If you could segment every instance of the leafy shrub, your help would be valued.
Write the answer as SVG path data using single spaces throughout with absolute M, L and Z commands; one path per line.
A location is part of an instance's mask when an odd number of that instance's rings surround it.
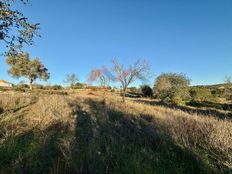
M 84 89 L 85 88 L 85 84 L 83 84 L 79 82 L 75 83 L 77 84 L 72 85 L 72 89 Z
M 113 88 L 109 91 L 111 92 L 115 92 L 115 89 Z
M 195 87 L 197 88 L 192 88 L 190 91 L 190 95 L 193 101 L 207 101 L 211 99 L 209 98 L 213 98 L 213 96 L 209 89 L 205 88 Z
M 60 90 L 64 88 L 60 85 L 54 85 L 50 88 L 54 90 Z
M 8 88 L 0 87 L 0 91 L 2 92 L 10 90 Z
M 24 88 L 19 85 L 15 85 L 17 86 L 12 86 L 12 88 L 11 88 L 13 91 L 24 92 L 26 91 L 25 88 Z
M 127 89 L 134 93 L 138 93 L 138 89 L 135 87 L 131 87 Z
M 64 88 L 60 85 L 49 85 L 51 86 L 46 86 L 45 89 L 50 90 L 60 90 Z
M 175 104 L 180 105 L 184 105 L 190 98 L 189 92 L 189 88 L 187 87 L 182 87 L 184 88 L 179 88 L 178 90 L 178 88 L 172 91 L 170 95 L 170 101 Z
M 232 104 L 224 104 L 216 103 L 208 101 L 204 101 L 200 102 L 199 101 L 195 101 L 191 100 L 193 101 L 187 102 L 187 105 L 195 107 L 200 107 L 213 108 L 222 110 L 226 110 L 231 111 L 232 109 Z
M 39 84 L 33 84 L 33 89 L 44 89 L 44 86 Z
M 189 90 L 188 86 L 190 85 L 190 79 L 183 74 L 181 72 L 180 74 L 174 73 L 164 73 L 157 77 L 154 87 L 154 90 L 155 96 L 163 101 L 170 102 L 177 104 L 184 104 L 186 100 L 190 99 L 189 98 Z
M 68 95 L 68 93 L 64 91 L 51 90 L 47 90 L 42 92 L 45 94 L 58 95 Z
M 141 90 L 142 94 L 147 97 L 151 97 L 153 95 L 153 91 L 151 87 L 147 85 L 143 86 L 142 85 Z
M 194 87 L 196 88 L 192 88 L 190 91 L 190 95 L 192 100 L 195 101 L 199 102 L 208 101 L 214 101 L 214 102 L 216 101 L 216 97 L 213 95 L 212 94 L 210 90 L 206 88 L 202 87 Z
M 211 92 L 214 97 L 219 97 L 223 96 L 224 92 L 224 90 L 216 88 L 217 89 L 212 89 Z

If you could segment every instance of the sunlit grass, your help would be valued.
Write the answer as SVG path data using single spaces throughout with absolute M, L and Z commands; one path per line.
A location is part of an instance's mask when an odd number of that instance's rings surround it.
M 219 120 L 213 117 L 186 113 L 182 111 L 158 106 L 153 106 L 131 101 L 125 103 L 121 103 L 121 99 L 116 94 L 106 95 L 98 93 L 96 95 L 85 93 L 78 93 L 72 92 L 69 96 L 53 95 L 15 94 L 9 95 L 1 94 L 0 105 L 2 112 L 0 119 L 0 173 L 195 173 L 228 173 L 232 172 L 232 124 L 230 120 Z

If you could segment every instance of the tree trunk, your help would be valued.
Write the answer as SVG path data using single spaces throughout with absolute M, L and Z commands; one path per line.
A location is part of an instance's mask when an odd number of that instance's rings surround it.
M 125 101 L 126 93 L 126 89 L 127 88 L 123 89 L 122 100 L 124 103 Z
M 33 88 L 33 84 L 32 86 L 33 81 L 34 80 L 30 79 L 29 86 L 31 91 Z

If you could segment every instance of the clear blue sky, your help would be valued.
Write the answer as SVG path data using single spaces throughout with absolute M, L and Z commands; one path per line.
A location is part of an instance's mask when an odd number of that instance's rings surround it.
M 59 0 L 55 1 L 41 0 L 32 0 L 31 5 L 25 7 L 16 5 L 17 7 L 29 17 L 32 22 L 41 22 L 41 32 L 42 38 L 37 38 L 34 46 L 25 49 L 31 52 L 31 57 L 39 57 L 49 70 L 51 74 L 50 83 L 63 83 L 66 74 L 71 73 L 76 73 L 81 81 L 85 81 L 91 69 L 104 65 L 110 65 L 112 59 L 116 57 L 123 62 L 129 63 L 139 58 L 144 58 L 151 61 L 154 77 L 163 72 L 183 72 L 192 79 L 192 84 L 207 84 L 222 83 L 225 76 L 232 75 L 232 0 Z M 7 68 L 2 57 L 0 61 L 0 78 L 14 82 L 18 82 L 18 80 L 14 80 L 7 75 Z

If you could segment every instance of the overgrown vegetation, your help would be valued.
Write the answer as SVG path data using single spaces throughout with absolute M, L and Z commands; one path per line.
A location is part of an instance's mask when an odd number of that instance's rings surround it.
M 145 86 L 141 86 L 141 90 L 142 94 L 146 97 L 152 97 L 153 93 L 153 91 L 151 87 L 147 85 L 143 85 Z
M 184 104 L 185 101 L 189 99 L 189 91 L 190 79 L 186 76 L 184 74 L 170 73 L 163 73 L 157 77 L 154 87 L 155 95 L 163 101 L 170 102 L 171 102 L 175 104 Z
M 0 4 L 0 41 L 6 49 L 6 62 L 10 67 L 8 73 L 17 79 L 23 77 L 29 80 L 29 84 L 21 83 L 12 86 L 4 81 L 0 91 L 0 173 L 6 174 L 23 173 L 62 173 L 92 173 L 96 174 L 109 173 L 146 173 L 207 174 L 232 174 L 232 78 L 227 77 L 224 85 L 198 86 L 190 86 L 190 79 L 182 73 L 163 73 L 157 77 L 153 89 L 147 85 L 136 87 L 130 87 L 135 81 L 140 80 L 147 83 L 150 76 L 150 65 L 146 60 L 140 59 L 126 67 L 116 59 L 113 60 L 111 68 L 104 67 L 92 70 L 86 84 L 79 82 L 76 74 L 69 74 L 64 81 L 69 89 L 60 85 L 47 85 L 35 84 L 36 79 L 48 80 L 50 75 L 45 67 L 38 58 L 30 59 L 29 53 L 21 51 L 23 46 L 33 44 L 33 38 L 38 35 L 39 24 L 30 23 L 22 13 L 12 8 L 14 0 L 2 0 Z M 95 81 L 100 82 L 100 86 L 88 86 Z M 111 83 L 121 86 L 117 88 L 110 87 Z M 28 4 L 29 0 L 20 0 L 21 3 Z
M 1 94 L 0 101 L 1 112 L 0 121 L 0 173 L 132 173 L 203 173 L 232 173 L 232 151 L 231 147 L 232 139 L 232 124 L 230 120 L 220 120 L 207 116 L 189 114 L 178 110 L 138 103 L 136 99 L 122 104 L 118 95 L 114 94 L 107 95 L 104 101 L 101 97 L 84 94 L 73 93 L 69 96 L 54 95 L 14 94 Z

